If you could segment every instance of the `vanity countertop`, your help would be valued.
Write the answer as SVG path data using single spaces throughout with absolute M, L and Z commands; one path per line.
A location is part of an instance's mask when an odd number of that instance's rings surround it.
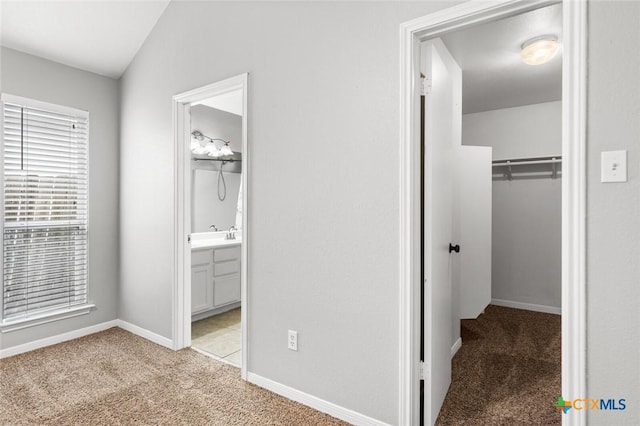
M 237 231 L 235 239 L 225 239 L 226 232 L 209 232 L 203 233 L 192 234 L 191 243 L 191 250 L 218 247 L 224 247 L 240 245 L 242 241 L 241 233 Z

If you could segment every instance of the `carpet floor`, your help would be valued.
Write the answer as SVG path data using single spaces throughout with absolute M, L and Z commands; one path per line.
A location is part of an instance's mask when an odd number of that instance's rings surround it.
M 113 328 L 103 332 L 35 351 L 0 360 L 0 425 L 292 425 L 344 425 L 341 421 L 241 380 L 239 370 L 189 349 L 174 352 L 118 328 Z
M 462 320 L 461 333 L 463 344 L 453 360 L 452 371 L 452 383 L 436 424 L 440 426 L 461 425 L 560 425 L 562 415 L 553 405 L 561 394 L 561 316 L 489 305 L 477 320 Z

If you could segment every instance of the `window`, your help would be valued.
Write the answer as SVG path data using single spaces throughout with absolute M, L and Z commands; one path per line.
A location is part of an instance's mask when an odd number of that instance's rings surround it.
M 3 265 L 2 324 L 38 317 L 57 314 L 72 307 L 87 304 L 88 260 L 88 136 L 89 116 L 86 112 L 2 94 L 3 112 L 2 186 L 3 198 Z

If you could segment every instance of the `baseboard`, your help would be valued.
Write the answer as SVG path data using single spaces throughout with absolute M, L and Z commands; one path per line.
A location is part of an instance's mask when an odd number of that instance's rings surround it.
M 247 379 L 249 382 L 278 394 L 289 399 L 300 403 L 354 425 L 379 426 L 389 426 L 388 424 L 359 413 L 292 388 L 250 372 L 247 372 Z
M 193 315 L 191 318 L 191 322 L 199 321 L 210 317 L 224 313 L 237 308 L 241 307 L 241 302 L 237 302 L 227 305 L 208 311 Z
M 117 326 L 127 331 L 144 338 L 150 341 L 165 347 L 173 350 L 174 348 L 172 340 L 143 328 L 125 321 L 121 320 L 117 320 Z
M 460 336 L 454 343 L 452 347 L 451 348 L 451 357 L 452 359 L 461 347 L 462 345 L 462 340 Z
M 75 330 L 54 336 L 48 337 L 23 344 L 14 346 L 4 349 L 0 349 L 0 359 L 20 354 L 53 345 L 82 337 L 102 331 L 114 327 L 118 326 L 118 320 L 114 320 Z
M 491 304 L 499 306 L 532 311 L 561 315 L 561 308 L 557 307 L 542 305 L 518 302 L 499 299 L 492 299 Z

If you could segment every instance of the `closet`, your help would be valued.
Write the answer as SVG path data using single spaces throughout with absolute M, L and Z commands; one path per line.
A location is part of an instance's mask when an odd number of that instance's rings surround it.
M 562 210 L 562 54 L 562 4 L 556 4 L 488 23 L 457 30 L 423 42 L 420 50 L 424 112 L 424 242 L 424 360 L 431 368 L 425 387 L 431 424 L 494 424 L 507 422 L 514 424 L 560 424 L 561 418 L 550 404 L 561 394 L 561 378 Z M 442 321 L 446 317 L 449 299 L 452 322 Z M 451 293 L 442 290 L 442 283 L 451 284 Z M 432 407 L 443 406 L 436 419 Z M 445 345 L 450 337 L 450 351 Z
M 462 147 L 481 146 L 492 148 L 491 179 L 491 303 L 495 305 L 559 314 L 561 302 L 561 197 L 562 162 L 561 151 L 561 101 L 556 101 L 468 114 L 464 114 L 462 120 Z M 472 318 L 464 315 L 464 311 L 460 310 L 461 318 Z

